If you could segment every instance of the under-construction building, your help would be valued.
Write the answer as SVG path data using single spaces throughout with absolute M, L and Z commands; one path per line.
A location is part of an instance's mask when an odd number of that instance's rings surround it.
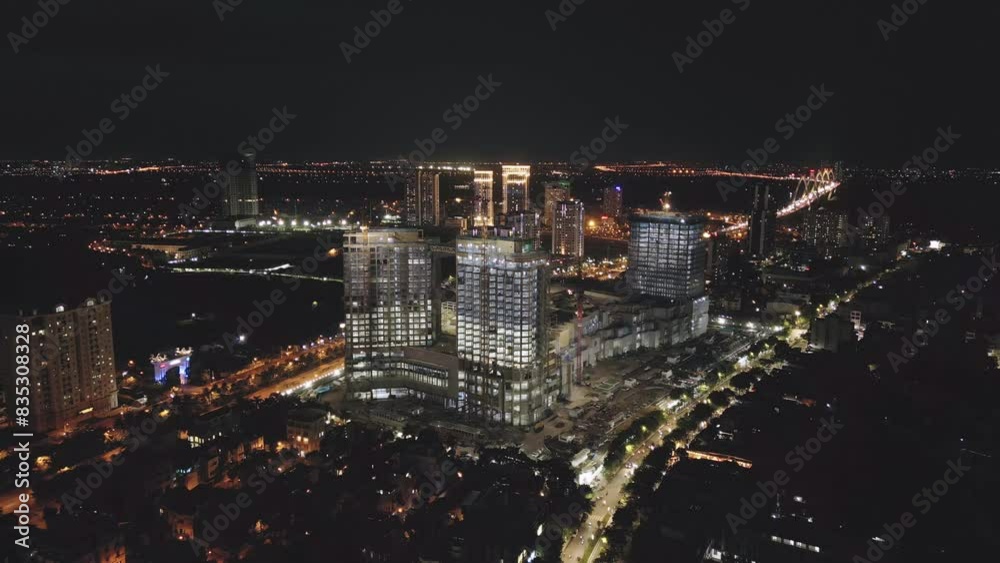
M 353 380 L 372 380 L 387 376 L 386 372 L 403 353 L 403 347 L 429 347 L 434 341 L 431 249 L 419 229 L 362 229 L 345 236 L 344 255 L 346 369 Z
M 457 242 L 457 350 L 459 361 L 459 382 L 467 412 L 493 421 L 524 426 L 539 421 L 561 391 L 558 384 L 550 381 L 545 369 L 548 350 L 548 326 L 547 309 L 548 265 L 547 254 L 537 249 L 533 241 L 517 238 L 490 238 L 462 237 Z

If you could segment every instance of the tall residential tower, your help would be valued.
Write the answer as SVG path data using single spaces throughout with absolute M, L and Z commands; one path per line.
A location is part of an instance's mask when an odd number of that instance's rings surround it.
M 4 384 L 9 416 L 14 417 L 18 406 L 16 388 L 21 388 L 15 355 L 18 335 L 25 335 L 29 343 L 27 355 L 30 407 L 29 424 L 24 428 L 40 432 L 60 428 L 74 418 L 91 412 L 104 413 L 117 407 L 117 391 L 110 301 L 101 303 L 94 299 L 89 299 L 82 305 L 71 310 L 61 305 L 52 313 L 0 317 L 2 332 L 0 355 L 0 380 Z M 17 330 L 18 326 L 26 327 L 27 331 Z
M 577 200 L 556 202 L 554 213 L 554 218 L 552 234 L 552 254 L 582 258 L 584 254 L 584 204 Z
M 769 185 L 759 184 L 755 186 L 752 207 L 750 215 L 748 238 L 750 259 L 760 259 L 768 257 L 774 251 L 775 237 L 777 225 L 777 203 Z
M 346 370 L 353 380 L 373 379 L 385 376 L 391 361 L 401 355 L 403 347 L 419 347 L 432 345 L 434 339 L 432 261 L 431 250 L 419 229 L 363 229 L 347 234 L 344 245 L 344 284 L 346 356 Z
M 228 218 L 247 218 L 259 216 L 259 205 L 258 182 L 255 160 L 255 153 L 247 152 L 240 155 L 240 172 L 230 178 L 228 183 L 225 187 L 222 214 Z
M 459 361 L 459 378 L 465 390 L 464 404 L 468 412 L 492 421 L 524 426 L 539 421 L 561 391 L 558 382 L 551 383 L 545 374 L 546 356 L 548 351 L 547 306 L 548 265 L 545 253 L 536 249 L 532 240 L 464 237 L 457 240 L 457 349 Z
M 513 165 L 502 165 L 503 214 L 528 211 L 530 207 L 529 188 L 530 172 L 531 166 Z
M 441 224 L 442 218 L 440 187 L 440 172 L 426 168 L 418 168 L 412 179 L 407 185 L 405 197 L 405 216 L 406 224 L 413 227 L 430 226 L 437 226 Z
M 570 195 L 571 191 L 570 182 L 566 181 L 545 183 L 544 192 L 544 225 L 549 228 L 553 225 L 555 209 L 556 204 L 561 201 L 565 201 L 571 199 Z
M 470 219 L 470 223 L 474 226 L 479 227 L 495 226 L 494 213 L 494 200 L 493 196 L 494 186 L 494 175 L 493 171 L 487 170 L 475 170 L 473 181 L 473 215 Z
M 608 186 L 604 188 L 602 199 L 603 214 L 612 219 L 617 220 L 622 219 L 623 211 L 623 205 L 622 186 Z

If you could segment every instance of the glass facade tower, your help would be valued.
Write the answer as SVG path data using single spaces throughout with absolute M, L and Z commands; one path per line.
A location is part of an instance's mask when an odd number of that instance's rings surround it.
M 346 235 L 344 246 L 344 280 L 346 359 L 347 372 L 353 379 L 382 377 L 392 360 L 401 355 L 403 347 L 423 347 L 433 345 L 433 274 L 431 250 L 421 231 L 416 229 L 363 229 Z
M 548 390 L 544 369 L 548 349 L 547 312 L 548 261 L 546 253 L 538 251 L 531 240 L 463 237 L 457 240 L 457 346 L 460 386 L 464 389 L 462 401 L 467 411 L 492 421 L 518 425 L 527 425 L 536 422 L 555 399 L 557 391 Z
M 629 246 L 629 262 L 627 277 L 629 290 L 637 294 L 660 298 L 683 299 L 694 299 L 703 296 L 705 287 L 706 247 L 703 235 L 707 227 L 704 218 L 666 212 L 651 212 L 633 216 L 631 220 L 631 236 Z

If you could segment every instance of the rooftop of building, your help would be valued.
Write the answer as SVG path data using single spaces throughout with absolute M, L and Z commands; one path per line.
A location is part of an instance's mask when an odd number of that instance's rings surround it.
M 110 301 L 101 301 L 93 297 L 88 297 L 76 306 L 67 306 L 65 303 L 59 302 L 52 305 L 46 309 L 40 309 L 34 308 L 29 310 L 23 309 L 16 311 L 5 312 L 0 312 L 0 318 L 7 317 L 15 317 L 20 319 L 24 319 L 34 317 L 41 317 L 64 314 L 77 310 L 108 304 L 110 304 Z
M 688 214 L 672 211 L 644 210 L 631 215 L 631 222 L 652 222 L 672 224 L 703 224 L 707 221 L 704 216 L 693 214 Z

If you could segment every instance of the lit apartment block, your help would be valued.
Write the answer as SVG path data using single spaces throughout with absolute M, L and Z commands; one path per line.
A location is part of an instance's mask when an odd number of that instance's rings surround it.
M 502 216 L 502 226 L 496 230 L 506 237 L 528 240 L 534 242 L 536 248 L 540 248 L 542 228 L 542 223 L 541 213 L 534 211 L 527 211 L 523 212 L 517 212 Z
M 431 249 L 419 229 L 362 229 L 346 235 L 344 246 L 346 369 L 353 379 L 372 379 L 384 376 L 388 365 L 402 354 L 402 348 L 428 346 L 433 343 L 433 309 Z
M 231 177 L 224 191 L 223 216 L 233 218 L 257 217 L 259 213 L 259 204 L 258 181 L 254 152 L 248 152 L 240 155 L 240 172 Z
M 473 215 L 471 218 L 471 224 L 476 227 L 494 226 L 494 204 L 493 200 L 494 180 L 494 175 L 493 171 L 485 170 L 475 170 L 473 184 Z
M 602 206 L 604 215 L 616 220 L 621 219 L 623 212 L 623 195 L 621 186 L 608 186 L 603 189 Z
M 847 228 L 848 218 L 846 213 L 827 209 L 816 209 L 807 211 L 803 219 L 803 240 L 817 249 L 819 255 L 828 258 L 839 255 L 843 249 L 848 246 Z
M 459 361 L 459 381 L 464 393 L 460 401 L 469 412 L 493 421 L 523 426 L 536 422 L 553 402 L 559 390 L 549 389 L 544 370 L 548 344 L 547 327 L 547 300 L 548 266 L 546 253 L 537 250 L 532 240 L 464 237 L 457 240 L 457 349 Z
M 524 211 L 528 211 L 530 207 L 529 192 L 530 166 L 514 165 L 502 165 L 503 214 L 509 214 Z
M 555 205 L 559 202 L 571 199 L 570 192 L 571 194 L 570 182 L 566 181 L 546 183 L 544 190 L 544 224 L 548 227 L 552 226 L 554 219 Z
M 15 390 L 17 373 L 14 355 L 18 325 L 28 325 L 28 376 L 30 383 L 30 414 L 27 430 L 44 431 L 60 428 L 76 417 L 87 414 L 107 412 L 117 407 L 117 391 L 110 302 L 99 303 L 96 299 L 89 299 L 82 305 L 71 310 L 61 305 L 52 313 L 0 317 L 3 328 L 2 347 L 0 351 L 0 380 L 4 382 L 9 418 L 15 419 L 17 394 Z
M 578 257 L 582 258 L 584 254 L 584 204 L 576 200 L 557 202 L 555 208 L 552 235 L 552 254 L 557 255 Z
M 408 183 L 405 198 L 405 219 L 407 225 L 416 227 L 425 226 L 436 226 L 441 224 L 442 215 L 440 191 L 440 172 L 430 169 L 420 168 L 415 171 L 413 179 Z

